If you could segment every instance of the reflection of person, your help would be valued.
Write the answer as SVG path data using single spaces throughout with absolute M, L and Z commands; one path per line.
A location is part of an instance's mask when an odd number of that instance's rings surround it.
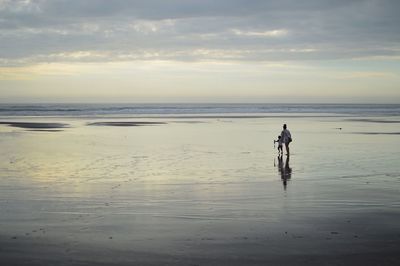
M 287 125 L 285 123 L 283 126 L 283 129 L 281 133 L 282 142 L 285 143 L 286 151 L 288 156 L 290 154 L 289 149 L 289 144 L 292 140 L 290 131 L 287 129 Z
M 292 169 L 289 165 L 289 156 L 286 157 L 286 161 L 284 165 L 283 160 L 283 159 L 281 155 L 279 155 L 278 158 L 278 170 L 281 176 L 281 178 L 283 185 L 285 191 L 287 186 L 287 181 L 291 179 Z
M 283 143 L 281 135 L 280 137 L 279 135 L 277 140 L 274 140 L 274 144 L 275 143 L 277 142 L 278 144 L 278 148 L 277 146 L 278 152 L 279 153 L 283 153 L 282 145 Z

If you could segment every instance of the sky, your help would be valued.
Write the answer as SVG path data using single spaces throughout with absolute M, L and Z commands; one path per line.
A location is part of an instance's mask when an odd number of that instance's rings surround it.
M 400 103 L 400 1 L 396 0 L 281 0 L 277 1 L 257 0 L 151 0 L 142 1 L 112 0 L 0 0 L 0 102 L 258 102 L 311 103 L 315 102 L 340 103 Z

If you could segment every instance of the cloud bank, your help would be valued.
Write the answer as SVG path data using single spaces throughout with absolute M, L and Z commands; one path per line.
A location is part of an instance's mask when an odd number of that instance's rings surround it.
M 144 60 L 199 61 L 254 61 L 259 62 L 383 58 L 398 58 L 400 54 L 400 1 L 381 0 L 327 1 L 320 0 L 298 1 L 267 1 L 225 0 L 217 1 L 173 0 L 169 1 L 159 0 L 136 1 L 114 0 L 82 0 L 78 1 L 58 0 L 0 0 L 0 66 L 5 67 L 57 62 L 108 62 Z

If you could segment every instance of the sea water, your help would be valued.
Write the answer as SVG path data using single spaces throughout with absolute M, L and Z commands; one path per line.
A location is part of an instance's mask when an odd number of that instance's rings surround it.
M 226 104 L 198 104 L 192 103 L 188 104 L 182 103 L 178 104 L 168 103 L 155 103 L 151 104 L 0 104 L 0 116 L 73 116 L 77 117 L 82 116 L 128 116 L 151 115 L 197 115 L 208 114 L 212 115 L 225 114 L 277 114 L 283 115 L 287 114 L 291 115 L 296 114 L 320 114 L 343 115 L 375 116 L 378 115 L 400 115 L 400 104 L 242 104 L 238 103 L 232 104 L 224 103 Z

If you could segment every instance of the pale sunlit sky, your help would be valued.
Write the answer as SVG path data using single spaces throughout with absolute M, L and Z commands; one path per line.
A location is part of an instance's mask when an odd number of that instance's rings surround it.
M 341 102 L 400 103 L 400 0 L 339 0 L 335 1 L 313 0 L 304 1 L 292 0 L 269 1 L 265 0 L 171 0 L 126 1 L 122 0 L 51 0 L 0 0 L 0 102 Z

